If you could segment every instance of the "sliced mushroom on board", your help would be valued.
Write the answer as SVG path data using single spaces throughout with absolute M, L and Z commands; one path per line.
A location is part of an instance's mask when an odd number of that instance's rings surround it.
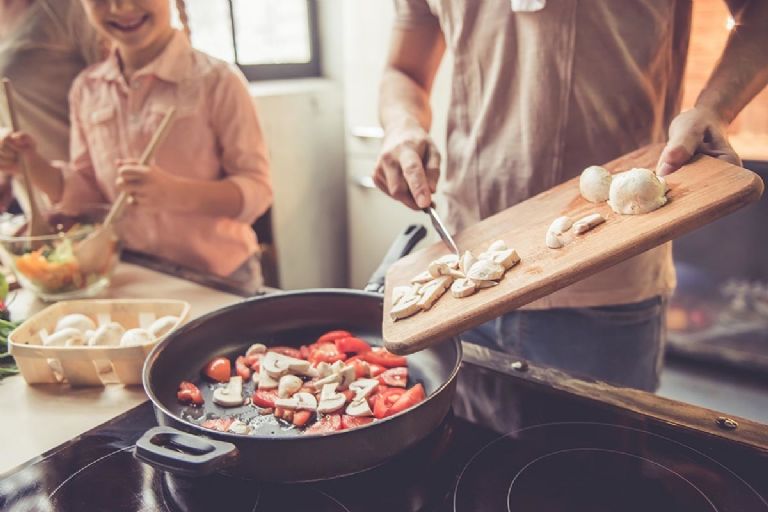
M 475 282 L 470 279 L 464 278 L 459 279 L 455 280 L 451 287 L 451 292 L 454 297 L 458 298 L 462 298 L 467 297 L 475 293 L 477 289 Z
M 607 221 L 600 213 L 594 213 L 576 221 L 573 226 L 574 232 L 578 235 L 583 234 L 597 226 Z

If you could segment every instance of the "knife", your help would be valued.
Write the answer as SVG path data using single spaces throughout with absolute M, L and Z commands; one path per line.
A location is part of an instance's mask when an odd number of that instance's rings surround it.
M 456 243 L 444 225 L 433 205 L 422 210 L 430 217 L 433 226 L 442 240 L 451 251 L 459 257 L 461 257 L 461 254 Z

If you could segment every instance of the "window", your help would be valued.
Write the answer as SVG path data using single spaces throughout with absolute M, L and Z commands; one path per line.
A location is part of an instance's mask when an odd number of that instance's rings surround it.
M 317 29 L 316 0 L 185 0 L 193 46 L 215 57 L 237 64 L 249 80 L 281 79 L 320 76 Z

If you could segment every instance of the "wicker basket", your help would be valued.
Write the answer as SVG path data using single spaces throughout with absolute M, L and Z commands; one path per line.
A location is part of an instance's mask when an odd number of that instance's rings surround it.
M 29 318 L 9 335 L 9 350 L 14 357 L 21 374 L 29 384 L 55 383 L 67 382 L 72 386 L 102 386 L 108 383 L 118 382 L 127 385 L 141 384 L 143 363 L 150 350 L 159 342 L 185 322 L 189 314 L 190 304 L 184 301 L 126 299 L 122 300 L 79 300 L 59 302 L 48 307 Z M 108 321 L 118 322 L 126 328 L 146 327 L 157 318 L 168 315 L 177 316 L 180 320 L 167 334 L 147 344 L 138 346 L 43 346 L 43 337 L 53 332 L 58 319 L 73 312 L 88 315 L 98 324 Z M 100 372 L 97 363 L 103 365 L 109 362 L 112 371 Z M 53 370 L 50 360 L 59 361 L 55 365 L 61 372 Z

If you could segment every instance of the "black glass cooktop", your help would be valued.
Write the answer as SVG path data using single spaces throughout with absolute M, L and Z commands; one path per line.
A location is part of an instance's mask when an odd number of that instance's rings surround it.
M 156 422 L 149 402 L 27 463 L 0 478 L 0 511 L 135 511 L 362 512 L 483 512 L 488 511 L 583 512 L 688 511 L 768 512 L 768 450 L 709 433 L 699 433 L 653 417 L 652 411 L 635 412 L 564 392 L 517 375 L 499 372 L 465 361 L 452 413 L 429 438 L 381 467 L 355 476 L 313 484 L 276 485 L 217 476 L 186 480 L 155 470 L 132 458 L 133 443 Z

